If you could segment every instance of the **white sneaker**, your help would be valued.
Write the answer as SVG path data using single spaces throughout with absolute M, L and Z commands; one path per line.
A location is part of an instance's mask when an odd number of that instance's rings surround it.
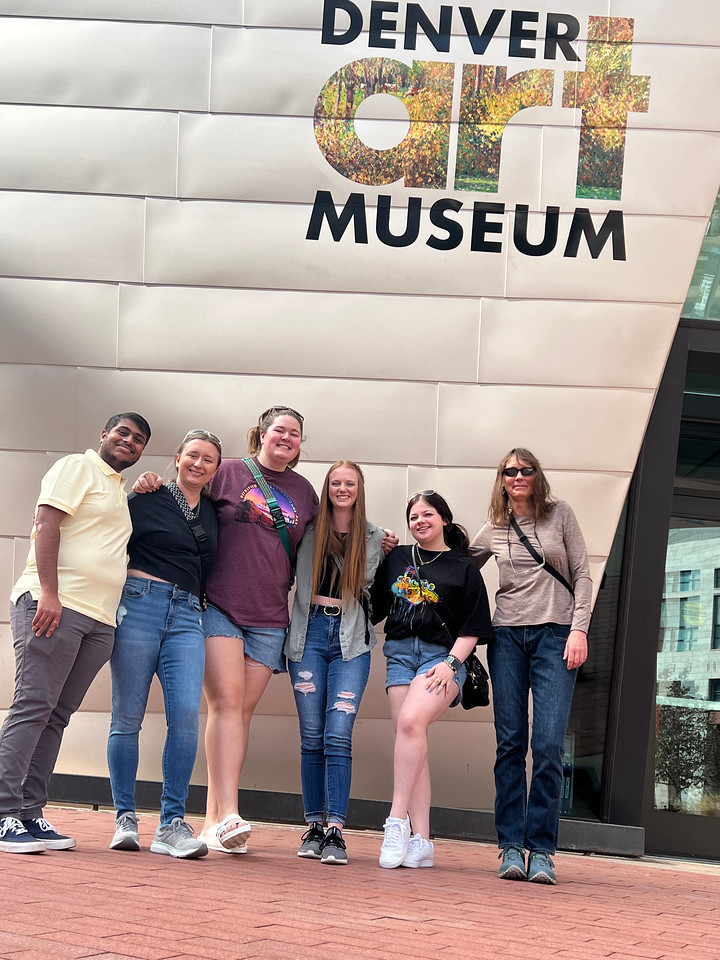
M 221 852 L 227 854 L 247 854 L 248 850 L 248 846 L 246 842 L 237 847 L 227 848 L 223 846 L 217 837 L 217 825 L 213 825 L 202 832 L 198 835 L 198 840 L 204 842 L 210 850 Z
M 410 840 L 406 856 L 401 865 L 402 867 L 417 868 L 425 868 L 433 867 L 434 863 L 434 847 L 433 843 L 425 839 L 417 832 Z
M 404 819 L 388 817 L 384 825 L 384 840 L 380 851 L 379 866 L 387 868 L 395 868 L 401 866 L 407 854 L 410 840 L 410 826 L 409 817 Z

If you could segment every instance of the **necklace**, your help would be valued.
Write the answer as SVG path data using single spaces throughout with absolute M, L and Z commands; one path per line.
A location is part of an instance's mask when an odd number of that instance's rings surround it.
M 542 562 L 537 564 L 533 569 L 522 571 L 517 571 L 513 562 L 511 549 L 510 526 L 507 527 L 507 538 L 508 558 L 514 574 L 527 575 L 536 573 L 545 566 L 546 560 L 544 548 L 537 534 L 537 526 L 536 521 L 533 521 L 533 535 L 540 549 L 542 557 Z
M 420 547 L 416 545 L 417 553 L 419 559 L 422 565 L 428 565 L 438 559 L 447 550 L 442 550 L 436 554 L 436 556 L 429 560 L 422 559 Z

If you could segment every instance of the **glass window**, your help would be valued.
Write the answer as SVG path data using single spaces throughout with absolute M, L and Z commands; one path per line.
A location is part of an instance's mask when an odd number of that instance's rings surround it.
M 720 320 L 720 194 L 719 192 L 706 232 L 691 283 L 688 295 L 683 308 L 682 315 L 689 318 L 709 320 Z
M 655 780 L 655 809 L 700 815 L 720 815 L 720 727 L 717 708 L 710 705 L 713 699 L 720 696 L 720 679 L 710 675 L 717 672 L 716 659 L 708 654 L 720 641 L 720 594 L 715 592 L 716 570 L 720 569 L 720 522 L 676 517 L 671 520 L 666 559 L 666 574 L 680 582 L 697 585 L 697 592 L 690 596 L 665 598 L 657 667 Z
M 598 819 L 601 812 L 600 800 L 613 669 L 615 637 L 617 626 L 622 569 L 622 561 L 626 527 L 626 509 L 624 509 L 618 526 L 594 609 L 590 630 L 588 659 L 579 672 L 565 744 L 563 763 L 564 776 L 561 803 L 561 816 L 587 819 Z
M 700 583 L 700 570 L 685 570 L 680 571 L 679 584 L 679 589 L 682 591 L 694 591 L 699 589 Z

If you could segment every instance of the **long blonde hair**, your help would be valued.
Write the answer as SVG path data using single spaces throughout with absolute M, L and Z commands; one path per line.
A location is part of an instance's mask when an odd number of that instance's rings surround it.
M 323 577 L 325 558 L 335 556 L 344 557 L 341 572 L 333 562 L 332 584 L 336 583 L 338 574 L 342 600 L 352 598 L 361 601 L 368 582 L 367 575 L 367 524 L 365 500 L 364 475 L 359 465 L 349 460 L 339 460 L 331 466 L 325 478 L 320 499 L 319 509 L 315 524 L 315 537 L 312 568 L 312 585 L 311 596 L 317 594 Z M 356 474 L 358 482 L 356 500 L 348 534 L 344 543 L 333 525 L 333 510 L 329 495 L 329 485 L 332 472 L 341 467 L 351 468 Z
M 533 492 L 531 498 L 531 507 L 532 515 L 535 521 L 540 521 L 546 519 L 557 500 L 551 495 L 550 486 L 537 458 L 526 448 L 517 447 L 510 450 L 501 461 L 498 467 L 496 478 L 491 496 L 488 518 L 489 522 L 496 526 L 509 526 L 511 513 L 508 496 L 503 481 L 503 471 L 512 457 L 536 469 L 533 478 Z

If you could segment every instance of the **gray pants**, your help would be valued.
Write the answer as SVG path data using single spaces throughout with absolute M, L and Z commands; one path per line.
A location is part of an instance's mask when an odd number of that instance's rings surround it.
M 59 626 L 50 638 L 34 636 L 31 625 L 38 605 L 26 592 L 9 608 L 16 660 L 15 692 L 13 701 L 0 732 L 0 818 L 10 816 L 23 820 L 40 817 L 47 800 L 47 786 L 58 756 L 64 730 L 72 714 L 78 709 L 94 677 L 110 657 L 114 641 L 114 628 L 64 606 Z

